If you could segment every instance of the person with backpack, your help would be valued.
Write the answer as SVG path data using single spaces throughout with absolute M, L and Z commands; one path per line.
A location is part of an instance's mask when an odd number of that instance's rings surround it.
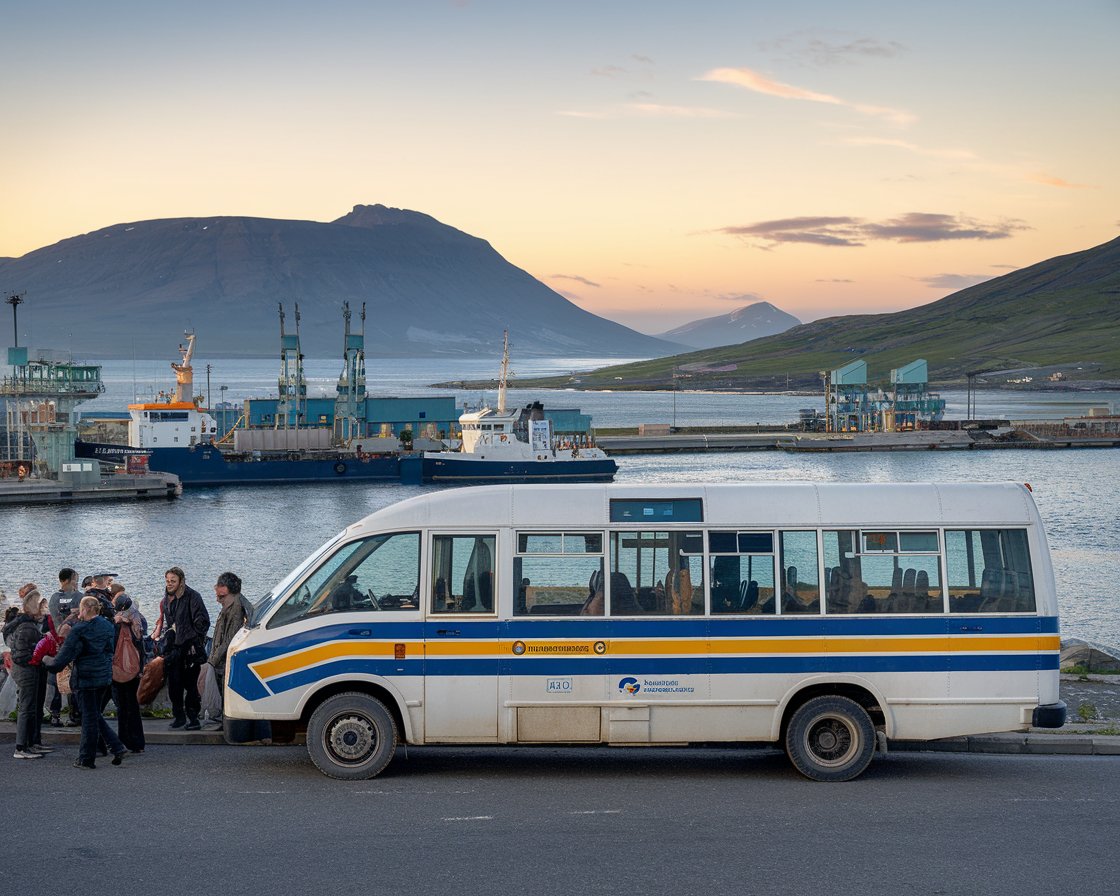
M 144 664 L 143 631 L 140 614 L 129 595 L 122 589 L 114 598 L 116 635 L 112 674 L 112 697 L 117 710 L 117 733 L 122 743 L 133 753 L 143 753 L 145 748 L 145 738 L 141 711 L 137 695 Z
M 57 656 L 43 658 L 43 666 L 58 669 L 72 662 L 71 682 L 81 708 L 82 727 L 78 758 L 73 765 L 81 769 L 94 769 L 99 739 L 103 738 L 113 756 L 112 765 L 120 765 L 127 749 L 102 716 L 101 709 L 103 694 L 112 681 L 112 661 L 114 653 L 116 634 L 112 623 L 100 615 L 101 604 L 97 596 L 84 596 L 80 603 L 77 623 L 66 637 Z

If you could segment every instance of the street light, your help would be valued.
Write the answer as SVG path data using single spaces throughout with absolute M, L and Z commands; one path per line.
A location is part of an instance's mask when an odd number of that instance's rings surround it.
M 12 306 L 13 314 L 14 340 L 13 347 L 18 348 L 18 323 L 17 306 L 23 302 L 24 293 L 11 293 L 5 301 Z
M 222 416 L 222 424 L 221 426 L 223 437 L 227 431 L 226 404 L 225 394 L 228 388 L 228 385 L 221 385 L 220 388 L 221 402 L 220 404 Z

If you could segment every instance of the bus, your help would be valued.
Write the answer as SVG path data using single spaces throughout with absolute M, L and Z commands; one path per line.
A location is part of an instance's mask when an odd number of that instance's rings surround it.
M 350 526 L 296 567 L 261 602 L 229 648 L 224 737 L 234 743 L 259 738 L 260 722 L 269 722 L 274 743 L 304 735 L 311 760 L 325 775 L 346 780 L 374 777 L 388 765 L 398 744 L 561 744 L 660 745 L 766 743 L 782 746 L 796 769 L 813 780 L 842 781 L 859 776 L 892 739 L 921 740 L 1064 725 L 1067 707 L 1059 698 L 1059 628 L 1054 578 L 1042 523 L 1028 486 L 1010 483 L 502 485 L 434 491 L 383 508 Z

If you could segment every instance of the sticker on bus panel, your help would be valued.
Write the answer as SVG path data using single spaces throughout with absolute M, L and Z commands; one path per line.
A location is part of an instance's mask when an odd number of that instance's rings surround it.
M 618 692 L 632 696 L 640 692 L 644 694 L 694 694 L 696 689 L 679 679 L 669 679 L 644 677 L 640 679 L 632 677 L 624 677 L 618 683 Z
M 607 645 L 605 641 L 591 641 L 527 642 L 518 640 L 511 643 L 511 652 L 516 656 L 534 655 L 569 656 L 580 656 L 603 655 L 607 652 Z

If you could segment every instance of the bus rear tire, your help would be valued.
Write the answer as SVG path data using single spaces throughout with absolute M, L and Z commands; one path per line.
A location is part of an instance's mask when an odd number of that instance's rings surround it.
M 796 769 L 810 779 L 827 782 L 847 781 L 860 775 L 872 761 L 875 744 L 875 729 L 867 712 L 860 704 L 846 697 L 834 696 L 820 696 L 809 700 L 795 711 L 788 725 L 785 741 L 787 755 Z
M 311 715 L 307 731 L 307 746 L 310 757 L 318 769 L 329 777 L 345 780 L 362 780 L 376 777 L 388 764 L 394 755 L 397 742 L 397 728 L 394 718 L 381 701 L 364 693 L 346 692 L 331 697 L 318 706 Z

